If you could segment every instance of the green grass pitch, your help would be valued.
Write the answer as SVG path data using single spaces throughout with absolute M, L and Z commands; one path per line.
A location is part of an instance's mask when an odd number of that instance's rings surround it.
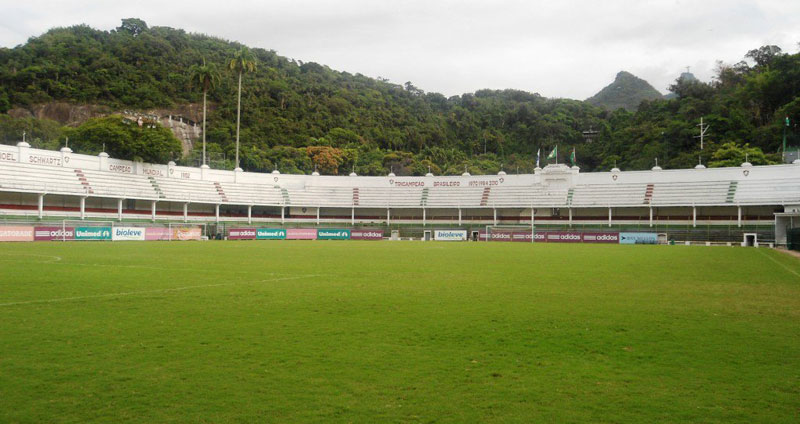
M 252 241 L 248 242 L 172 242 L 0 244 L 0 423 L 88 422 L 238 422 L 471 423 L 596 422 L 635 423 L 670 422 L 797 423 L 800 419 L 800 260 L 771 250 L 717 247 L 478 243 Z

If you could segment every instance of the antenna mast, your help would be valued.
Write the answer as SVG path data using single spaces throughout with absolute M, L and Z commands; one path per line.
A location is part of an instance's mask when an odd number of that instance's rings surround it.
M 704 124 L 703 121 L 703 117 L 701 117 L 701 119 L 700 124 L 696 125 L 700 128 L 700 135 L 698 136 L 694 136 L 694 138 L 700 138 L 700 147 L 702 151 L 704 148 L 704 137 L 710 127 L 710 125 Z

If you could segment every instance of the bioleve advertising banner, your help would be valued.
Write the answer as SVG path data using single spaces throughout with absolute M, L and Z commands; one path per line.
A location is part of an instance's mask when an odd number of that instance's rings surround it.
M 202 231 L 200 227 L 193 227 L 176 227 L 172 228 L 172 240 L 180 241 L 201 240 L 202 236 Z
M 256 229 L 250 228 L 234 228 L 229 230 L 228 237 L 229 240 L 249 240 L 256 239 Z
M 322 240 L 350 240 L 350 230 L 346 229 L 318 229 L 317 232 L 317 239 Z
M 467 230 L 434 230 L 434 240 L 441 241 L 463 241 L 467 239 Z
M 292 229 L 286 229 L 286 239 L 293 240 L 313 240 L 317 238 L 317 229 L 309 229 L 296 228 Z
M 34 241 L 48 241 L 71 240 L 75 240 L 75 231 L 74 227 L 64 227 L 47 226 L 43 227 L 34 227 Z
M 75 230 L 75 240 L 112 240 L 112 227 L 77 227 Z
M 286 230 L 282 229 L 273 229 L 264 228 L 260 229 L 257 229 L 256 234 L 256 239 L 261 240 L 282 240 L 286 238 Z
M 351 230 L 350 237 L 351 240 L 383 240 L 383 231 L 381 230 L 353 229 L 355 230 Z
M 658 244 L 658 233 L 638 232 L 623 232 L 619 234 L 621 244 Z
M 34 241 L 34 226 L 0 226 L 0 241 Z
M 112 238 L 113 241 L 144 241 L 146 229 L 141 227 L 113 227 Z

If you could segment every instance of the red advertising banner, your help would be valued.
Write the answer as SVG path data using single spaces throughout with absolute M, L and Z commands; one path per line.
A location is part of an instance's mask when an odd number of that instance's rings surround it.
M 384 231 L 380 230 L 353 229 L 355 230 L 351 230 L 350 237 L 351 240 L 383 240 L 383 232 Z
M 148 227 L 145 231 L 145 240 L 150 241 L 156 241 L 158 240 L 167 241 L 171 239 L 170 229 L 165 227 Z
M 254 228 L 234 228 L 229 230 L 228 237 L 229 240 L 252 240 L 256 239 L 257 230 Z
M 0 226 L 0 241 L 34 241 L 34 227 L 30 226 Z
M 317 237 L 317 229 L 299 229 L 296 228 L 292 229 L 286 229 L 286 239 L 301 240 L 315 240 Z
M 579 242 L 590 243 L 619 243 L 619 233 L 615 232 L 585 232 L 563 231 L 544 231 L 536 232 L 533 236 L 535 242 L 562 242 L 575 243 Z M 488 236 L 489 241 L 522 242 L 531 242 L 532 235 L 530 231 L 508 230 L 492 230 Z M 481 241 L 487 241 L 487 233 L 483 230 L 478 234 Z
M 619 233 L 617 232 L 599 232 L 595 233 L 583 233 L 582 238 L 583 242 L 588 243 L 609 243 L 618 244 L 620 240 Z
M 42 227 L 38 226 L 34 228 L 34 241 L 50 241 L 71 240 L 75 240 L 75 234 L 74 227 L 66 227 L 66 228 L 54 226 L 50 226 Z

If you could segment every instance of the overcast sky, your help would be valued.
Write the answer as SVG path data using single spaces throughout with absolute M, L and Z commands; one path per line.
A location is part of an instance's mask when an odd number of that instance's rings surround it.
M 0 46 L 13 47 L 54 27 L 84 23 L 105 31 L 119 26 L 120 18 L 139 17 L 152 26 L 166 26 L 212 35 L 275 51 L 286 57 L 328 65 L 332 69 L 386 78 L 395 83 L 410 81 L 419 88 L 451 96 L 484 88 L 513 88 L 539 93 L 547 97 L 587 98 L 611 82 L 618 71 L 626 70 L 648 81 L 662 93 L 688 65 L 700 80 L 711 80 L 717 60 L 735 64 L 748 50 L 772 43 L 789 52 L 797 52 L 800 39 L 800 0 L 652 1 L 622 0 L 584 1 L 463 1 L 371 0 L 211 1 L 197 0 L 192 2 L 139 0 L 127 2 L 74 0 L 70 1 L 0 0 Z

